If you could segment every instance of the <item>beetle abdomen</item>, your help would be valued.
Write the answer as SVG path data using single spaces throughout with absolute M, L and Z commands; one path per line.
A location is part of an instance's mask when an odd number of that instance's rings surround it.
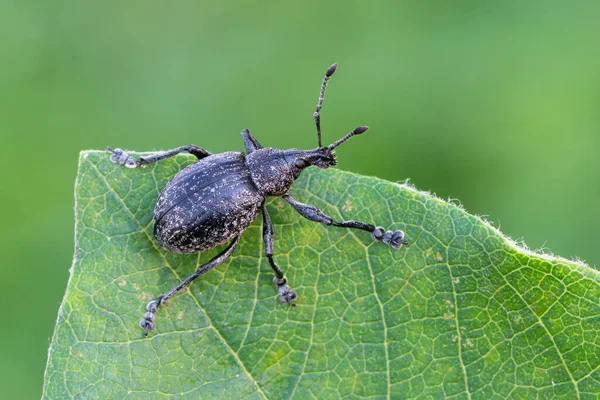
M 255 218 L 264 199 L 259 193 L 253 183 L 245 163 L 245 156 L 239 152 L 226 152 L 204 158 L 182 170 L 164 188 L 158 200 L 154 213 L 154 232 L 157 240 L 169 251 L 179 253 L 193 253 L 211 249 L 232 239 L 244 231 Z

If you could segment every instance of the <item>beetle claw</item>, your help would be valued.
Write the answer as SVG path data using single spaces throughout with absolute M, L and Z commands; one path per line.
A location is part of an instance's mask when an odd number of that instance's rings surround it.
M 297 306 L 296 305 L 294 301 L 297 297 L 297 293 L 291 289 L 291 287 L 287 285 L 283 285 L 278 288 L 279 294 L 279 299 L 281 304 L 284 304 L 289 303 L 293 306 Z
M 144 315 L 143 319 L 140 320 L 139 325 L 144 331 L 144 336 L 147 337 L 149 332 L 150 331 L 154 330 L 156 326 L 155 319 L 156 318 L 155 314 L 159 307 L 161 303 L 161 299 L 155 300 L 149 302 L 146 306 L 147 311 Z
M 408 245 L 408 242 L 404 240 L 404 232 L 401 230 L 392 231 L 390 230 L 386 230 L 382 227 L 376 227 L 374 231 L 372 232 L 372 236 L 375 241 L 381 241 L 386 244 L 390 245 L 392 248 L 397 249 L 401 248 L 404 245 Z
M 149 332 L 150 331 L 155 329 L 154 316 L 154 314 L 150 313 L 146 313 L 146 315 L 151 314 L 152 316 L 153 317 L 147 319 L 145 315 L 144 319 L 140 320 L 139 325 L 143 330 L 144 328 L 144 336 L 147 337 Z
M 128 168 L 135 168 L 139 166 L 143 166 L 143 164 L 130 155 L 125 151 L 119 148 L 113 149 L 107 146 L 106 151 L 111 152 L 110 160 L 115 163 L 122 165 Z
M 284 277 L 280 279 L 275 276 L 274 281 L 279 293 L 279 299 L 281 304 L 284 304 L 288 303 L 295 307 L 296 305 L 294 301 L 297 297 L 297 293 L 291 289 L 291 288 L 287 283 L 287 279 Z

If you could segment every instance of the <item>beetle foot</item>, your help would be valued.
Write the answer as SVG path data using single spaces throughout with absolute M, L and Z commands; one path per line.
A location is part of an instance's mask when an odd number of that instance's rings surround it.
M 112 153 L 110 160 L 115 163 L 122 165 L 128 168 L 144 167 L 145 165 L 142 160 L 138 160 L 131 156 L 125 151 L 119 148 L 113 149 L 107 146 L 106 151 Z
M 274 282 L 278 290 L 280 303 L 284 304 L 288 303 L 295 307 L 296 305 L 294 301 L 297 297 L 297 293 L 291 289 L 291 287 L 287 285 L 287 280 L 284 276 L 281 280 L 275 277 Z
M 144 319 L 140 320 L 139 325 L 144 331 L 144 336 L 147 337 L 149 332 L 150 331 L 155 329 L 155 314 L 160 304 L 160 298 L 159 300 L 155 300 L 148 303 L 146 307 L 147 311 L 144 315 Z
M 373 239 L 377 241 L 381 241 L 386 244 L 391 245 L 393 249 L 398 249 L 402 247 L 402 245 L 408 245 L 408 241 L 403 240 L 404 238 L 404 232 L 401 230 L 397 230 L 393 232 L 390 230 L 386 230 L 382 227 L 376 227 L 372 234 Z

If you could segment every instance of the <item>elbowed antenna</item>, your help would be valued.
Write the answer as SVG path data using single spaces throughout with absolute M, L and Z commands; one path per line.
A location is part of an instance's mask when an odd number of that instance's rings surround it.
M 322 107 L 326 87 L 327 83 L 330 78 L 334 73 L 338 65 L 337 61 L 329 67 L 325 75 L 324 79 L 322 83 L 318 102 L 315 113 L 313 115 L 315 122 L 317 130 L 318 143 L 318 147 L 321 148 L 322 146 L 321 138 L 320 115 L 320 111 Z
M 370 128 L 367 126 L 360 126 L 351 131 L 342 138 L 330 145 L 328 147 L 329 150 L 332 150 L 340 145 L 352 137 L 352 136 L 361 134 L 368 130 Z

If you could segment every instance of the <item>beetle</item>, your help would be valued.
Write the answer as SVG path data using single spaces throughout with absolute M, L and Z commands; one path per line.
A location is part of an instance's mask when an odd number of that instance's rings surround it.
M 301 215 L 309 220 L 336 227 L 351 228 L 370 232 L 374 241 L 380 241 L 397 250 L 409 243 L 404 240 L 404 232 L 400 230 L 393 231 L 359 221 L 336 221 L 315 206 L 299 202 L 290 195 L 289 190 L 293 183 L 308 166 L 315 166 L 325 169 L 336 164 L 336 157 L 334 149 L 352 137 L 367 132 L 368 126 L 359 126 L 329 146 L 322 147 L 320 117 L 327 83 L 336 70 L 338 64 L 334 63 L 327 70 L 321 85 L 318 102 L 313 116 L 317 131 L 318 147 L 310 150 L 292 149 L 284 150 L 262 146 L 247 128 L 241 131 L 246 152 L 228 152 L 213 154 L 195 145 L 188 145 L 136 159 L 123 150 L 107 147 L 111 161 L 129 168 L 141 167 L 187 152 L 197 157 L 197 161 L 177 173 L 167 184 L 160 194 L 154 210 L 153 221 L 155 239 L 167 250 L 176 253 L 196 253 L 212 249 L 225 243 L 230 242 L 217 256 L 199 267 L 194 273 L 169 291 L 146 305 L 147 311 L 139 324 L 144 331 L 144 336 L 156 328 L 155 315 L 158 309 L 177 293 L 186 287 L 199 276 L 223 263 L 231 256 L 243 233 L 261 211 L 263 219 L 263 235 L 265 254 L 274 273 L 274 281 L 281 303 L 295 306 L 296 292 L 291 289 L 283 272 L 274 259 L 274 237 L 273 228 L 265 203 L 267 197 L 280 196 L 285 200 Z

